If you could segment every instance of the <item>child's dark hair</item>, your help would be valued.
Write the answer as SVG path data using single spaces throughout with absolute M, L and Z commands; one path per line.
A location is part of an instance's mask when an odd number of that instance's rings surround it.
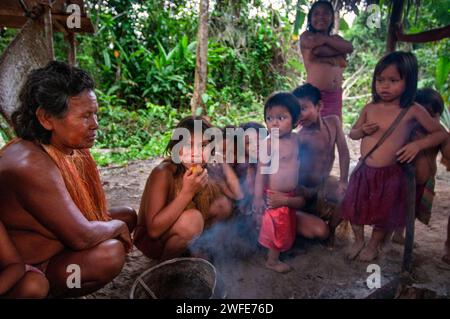
M 222 128 L 222 136 L 224 141 L 227 141 L 225 140 L 230 139 L 230 135 L 231 135 L 234 144 L 233 144 L 235 148 L 236 149 L 238 142 L 238 136 L 234 134 L 228 134 L 227 133 L 227 129 L 230 129 L 233 133 L 234 131 L 234 130 L 238 128 L 237 126 L 233 125 L 227 125 Z
M 255 122 L 247 122 L 240 125 L 240 126 L 245 132 L 248 129 L 252 128 L 259 132 L 259 129 L 267 129 L 262 124 Z
M 315 9 L 319 6 L 324 6 L 328 8 L 331 12 L 332 16 L 332 22 L 329 27 L 327 31 L 328 36 L 330 34 L 334 26 L 334 9 L 332 5 L 329 1 L 320 0 L 313 3 L 313 4 L 310 9 L 307 16 L 307 30 L 311 32 L 315 33 L 319 32 L 312 26 L 312 14 L 314 10 Z
M 305 99 L 305 98 L 309 100 L 316 106 L 321 99 L 321 94 L 319 89 L 311 84 L 307 83 L 305 84 L 300 86 L 295 89 L 292 93 L 297 99 Z
M 414 101 L 417 89 L 418 73 L 418 65 L 416 57 L 410 52 L 397 51 L 385 55 L 377 64 L 373 73 L 372 86 L 372 95 L 373 103 L 377 103 L 381 101 L 381 97 L 376 93 L 376 78 L 387 68 L 391 65 L 395 65 L 401 77 L 405 82 L 405 89 L 400 98 L 400 107 L 405 108 L 411 106 Z
M 425 88 L 417 90 L 415 101 L 416 102 L 426 108 L 429 113 L 433 116 L 436 114 L 442 115 L 444 108 L 444 102 L 440 94 L 435 90 L 431 88 Z
M 200 120 L 202 123 L 202 133 L 204 133 L 208 128 L 212 128 L 212 126 L 207 119 L 201 116 L 189 116 L 180 120 L 178 124 L 175 128 L 175 129 L 180 128 L 185 128 L 189 130 L 189 132 L 193 133 L 194 131 L 195 120 Z M 165 153 L 170 155 L 172 150 L 174 146 L 180 142 L 180 140 L 175 139 L 171 139 L 168 143 L 165 149 Z
M 281 106 L 286 108 L 289 112 L 292 118 L 292 127 L 294 128 L 297 124 L 298 119 L 300 114 L 300 105 L 297 98 L 292 94 L 288 92 L 280 92 L 271 94 L 264 105 L 264 118 L 266 118 L 267 110 L 277 106 Z
M 223 137 L 224 139 L 227 138 L 227 129 L 233 130 L 237 129 L 237 126 L 233 125 L 227 125 L 225 126 L 221 129 L 223 134 Z

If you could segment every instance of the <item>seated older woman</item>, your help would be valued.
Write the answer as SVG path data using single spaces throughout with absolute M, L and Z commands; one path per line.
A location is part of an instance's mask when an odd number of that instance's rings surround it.
M 20 94 L 20 107 L 11 117 L 17 137 L 0 150 L 0 219 L 24 262 L 42 271 L 48 279 L 51 296 L 78 296 L 93 292 L 112 280 L 122 270 L 126 252 L 132 248 L 130 236 L 136 222 L 136 214 L 133 209 L 125 207 L 107 210 L 105 197 L 96 165 L 88 150 L 94 145 L 98 127 L 97 116 L 98 107 L 92 78 L 84 71 L 61 62 L 50 62 L 46 67 L 32 71 L 28 76 Z

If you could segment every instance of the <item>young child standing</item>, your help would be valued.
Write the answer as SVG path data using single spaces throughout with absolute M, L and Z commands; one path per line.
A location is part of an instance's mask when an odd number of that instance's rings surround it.
M 267 140 L 268 145 L 273 145 L 271 139 L 279 138 L 278 150 L 268 147 L 268 153 L 279 157 L 271 160 L 279 160 L 279 166 L 276 172 L 264 175 L 261 170 L 265 164 L 259 163 L 255 183 L 255 196 L 253 206 L 255 213 L 260 214 L 264 211 L 261 220 L 261 225 L 258 242 L 269 250 L 266 263 L 266 267 L 275 271 L 283 273 L 291 270 L 290 266 L 279 260 L 280 252 L 290 249 L 294 242 L 296 235 L 296 217 L 295 210 L 291 208 L 302 204 L 292 202 L 300 199 L 294 196 L 298 181 L 299 159 L 298 136 L 292 131 L 297 125 L 300 109 L 297 99 L 292 94 L 283 92 L 270 95 L 264 107 L 264 117 L 270 134 Z M 287 195 L 284 203 L 276 203 L 271 201 L 269 195 L 280 194 Z M 264 198 L 266 195 L 266 203 Z
M 361 155 L 364 161 L 351 176 L 347 192 L 341 207 L 343 218 L 351 222 L 355 237 L 355 242 L 348 248 L 347 257 L 352 260 L 359 255 L 359 261 L 371 261 L 377 257 L 380 244 L 388 232 L 405 226 L 407 185 L 406 176 L 400 164 L 412 162 L 420 151 L 441 144 L 446 137 L 446 133 L 424 108 L 414 103 L 417 87 L 418 71 L 417 60 L 413 54 L 404 52 L 393 52 L 383 57 L 375 67 L 372 84 L 372 93 L 373 101 L 364 107 L 360 116 L 350 133 L 350 138 L 356 140 L 361 139 Z M 409 136 L 417 123 L 425 129 L 428 135 L 418 140 L 408 143 Z M 364 233 L 364 225 L 373 225 L 373 231 L 369 242 L 365 248 Z M 383 136 L 396 121 L 398 123 L 389 137 L 373 151 L 372 150 Z

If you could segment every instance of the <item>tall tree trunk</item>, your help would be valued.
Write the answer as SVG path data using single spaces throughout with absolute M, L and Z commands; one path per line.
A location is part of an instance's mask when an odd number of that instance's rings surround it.
M 387 53 L 395 51 L 397 40 L 395 32 L 396 23 L 401 22 L 403 8 L 404 4 L 404 0 L 392 0 L 392 4 L 391 13 L 389 21 L 387 40 L 386 47 L 386 51 Z
M 191 110 L 193 115 L 197 115 L 197 109 L 201 107 L 203 113 L 203 108 L 204 104 L 202 99 L 202 95 L 206 92 L 207 74 L 207 61 L 208 39 L 208 14 L 209 0 L 200 0 L 199 21 L 198 33 L 197 40 L 197 49 L 196 64 L 193 96 L 191 100 Z

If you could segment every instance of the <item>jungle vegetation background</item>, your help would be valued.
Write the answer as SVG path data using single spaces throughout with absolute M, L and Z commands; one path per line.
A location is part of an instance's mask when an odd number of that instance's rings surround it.
M 99 105 L 99 138 L 92 152 L 100 165 L 123 164 L 128 161 L 162 155 L 173 128 L 179 119 L 190 114 L 190 100 L 192 96 L 196 58 L 196 41 L 198 22 L 198 0 L 86 0 L 87 10 L 97 31 L 92 35 L 77 35 L 78 46 L 77 57 L 78 65 L 92 74 L 96 80 Z M 205 107 L 204 112 L 217 126 L 238 125 L 250 120 L 263 122 L 263 103 L 269 94 L 278 90 L 291 90 L 304 82 L 306 76 L 300 53 L 297 33 L 306 29 L 306 16 L 311 0 L 220 0 L 209 0 L 208 80 L 206 92 L 202 97 Z M 365 4 L 356 5 L 349 11 L 345 7 L 340 10 L 339 34 L 353 43 L 354 51 L 348 58 L 348 66 L 345 70 L 343 120 L 347 128 L 354 122 L 363 106 L 370 101 L 371 79 L 375 64 L 385 52 L 389 9 L 385 1 L 380 1 L 381 18 L 379 28 L 366 25 L 371 15 Z M 396 49 L 412 51 L 417 55 L 420 68 L 419 87 L 432 87 L 439 90 L 449 106 L 450 41 L 446 39 L 435 43 L 415 44 L 399 43 Z M 450 0 L 420 1 L 420 7 L 409 6 L 405 11 L 405 33 L 414 33 L 450 24 Z M 55 34 L 55 52 L 57 59 L 67 61 L 67 45 L 62 34 Z M 0 32 L 0 53 L 8 45 L 18 30 L 2 28 Z M 449 126 L 450 118 L 448 109 L 441 122 Z M 4 132 L 0 131 L 4 140 L 10 139 Z

